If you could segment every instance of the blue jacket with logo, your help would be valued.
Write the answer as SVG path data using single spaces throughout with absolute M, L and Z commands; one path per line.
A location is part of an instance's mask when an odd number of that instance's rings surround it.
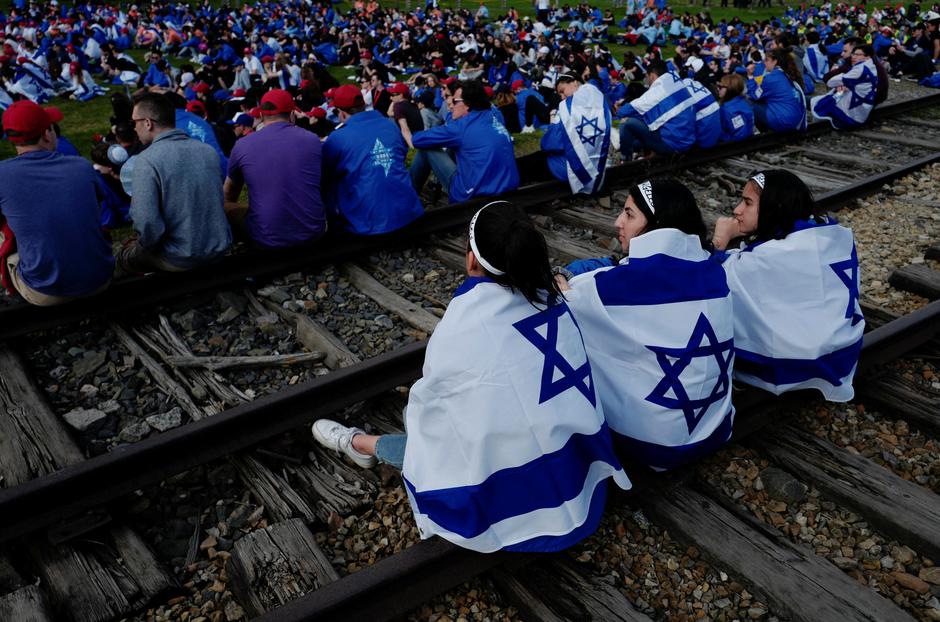
M 721 136 L 721 142 L 737 141 L 753 136 L 754 126 L 754 115 L 751 107 L 743 96 L 738 96 L 723 104 L 720 110 L 722 131 Z
M 331 219 L 338 222 L 345 230 L 364 235 L 386 233 L 403 227 L 423 214 L 423 208 L 404 165 L 407 147 L 399 130 L 394 123 L 375 110 L 355 114 L 333 132 L 323 144 L 324 187 L 324 201 Z
M 493 109 L 471 112 L 456 120 L 451 119 L 444 125 L 415 133 L 412 138 L 413 145 L 418 149 L 445 148 L 452 149 L 456 157 L 457 168 L 449 189 L 449 198 L 452 203 L 465 201 L 475 196 L 497 195 L 517 188 L 519 184 L 519 174 L 515 161 L 511 137 Z

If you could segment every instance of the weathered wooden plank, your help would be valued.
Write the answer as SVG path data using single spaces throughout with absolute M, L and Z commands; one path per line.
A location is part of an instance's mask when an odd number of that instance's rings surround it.
M 121 565 L 133 579 L 138 591 L 137 604 L 144 605 L 150 602 L 156 597 L 175 587 L 178 583 L 175 579 L 162 565 L 151 550 L 135 533 L 125 526 L 117 526 L 111 529 L 110 534 Z
M 460 272 L 464 272 L 466 268 L 465 258 L 465 254 L 461 254 L 457 252 L 443 248 L 436 248 L 438 247 L 432 249 L 432 254 L 445 265 L 452 269 Z
M 0 620 L 14 622 L 55 622 L 56 618 L 53 613 L 43 592 L 35 585 L 27 585 L 13 592 L 0 596 Z
M 891 369 L 887 369 L 882 374 L 855 385 L 858 393 L 856 400 L 874 404 L 880 408 L 926 432 L 940 435 L 940 398 L 915 386 L 901 375 Z
M 441 320 L 417 304 L 413 303 L 402 297 L 383 285 L 366 271 L 353 263 L 345 263 L 340 267 L 344 277 L 364 294 L 389 311 L 396 314 L 413 327 L 430 334 Z
M 920 147 L 936 150 L 937 146 L 936 140 L 918 138 L 897 134 L 891 132 L 870 130 L 853 131 L 853 135 L 863 138 L 867 138 L 881 142 L 891 142 L 902 145 Z
M 847 621 L 882 622 L 910 622 L 914 619 L 892 603 L 857 582 L 806 547 L 792 543 L 781 534 L 762 525 L 750 517 L 738 516 L 720 506 L 717 502 L 684 486 L 676 487 L 648 497 L 644 503 L 656 521 L 669 529 L 672 535 L 695 545 L 717 564 L 725 568 L 750 585 L 751 591 L 772 605 L 778 613 L 792 622 Z
M 807 145 L 798 145 L 790 148 L 794 152 L 802 152 L 814 158 L 814 159 L 841 164 L 849 164 L 871 168 L 884 168 L 884 163 L 869 157 L 864 157 L 856 155 L 829 151 L 815 148 Z
M 580 259 L 602 257 L 606 257 L 611 255 L 612 252 L 599 246 L 590 241 L 569 239 L 560 235 L 556 232 L 540 228 L 549 249 L 550 256 L 562 261 L 568 262 Z
M 326 356 L 325 352 L 315 351 L 313 352 L 276 355 L 234 356 L 196 356 L 176 355 L 167 357 L 167 362 L 174 367 L 189 368 L 202 368 L 216 371 L 224 369 L 250 367 L 284 366 L 305 363 L 315 363 L 324 360 Z
M 917 484 L 902 479 L 886 469 L 861 456 L 854 455 L 815 435 L 788 426 L 757 438 L 754 443 L 783 468 L 801 479 L 810 481 L 825 494 L 837 502 L 854 510 L 885 534 L 904 542 L 932 559 L 940 559 L 940 497 Z
M 523 619 L 529 622 L 651 622 L 650 618 L 636 610 L 619 590 L 586 574 L 569 559 L 561 555 L 534 561 L 517 573 L 498 568 L 491 572 L 493 579 L 500 591 L 519 612 Z
M 304 314 L 288 310 L 266 299 L 262 302 L 264 307 L 278 314 L 286 321 L 295 325 L 295 338 L 309 350 L 324 352 L 326 356 L 323 361 L 324 365 L 330 369 L 336 369 L 350 366 L 361 361 L 342 341 L 320 323 Z
M 551 217 L 555 220 L 574 226 L 592 229 L 596 233 L 601 236 L 614 237 L 618 234 L 614 224 L 615 218 L 607 215 L 578 208 L 571 207 L 558 210 L 552 213 Z
M 931 260 L 940 261 L 940 243 L 930 246 L 925 252 L 925 259 Z
M 893 287 L 922 296 L 932 301 L 940 298 L 940 273 L 934 270 L 925 264 L 913 264 L 895 270 L 889 278 L 889 282 Z
M 250 617 L 255 617 L 338 579 L 338 575 L 316 543 L 314 537 L 300 519 L 292 519 L 250 533 L 237 542 L 226 566 L 232 590 Z

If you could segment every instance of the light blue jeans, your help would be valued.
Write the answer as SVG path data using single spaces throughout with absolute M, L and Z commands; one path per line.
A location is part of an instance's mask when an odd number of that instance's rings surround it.
M 432 170 L 445 191 L 449 191 L 451 181 L 457 169 L 456 163 L 449 153 L 441 149 L 417 149 L 409 171 L 412 183 L 416 191 L 420 192 Z
M 400 470 L 402 469 L 405 451 L 407 436 L 406 434 L 387 434 L 379 437 L 375 447 L 375 456 L 378 461 L 392 466 Z

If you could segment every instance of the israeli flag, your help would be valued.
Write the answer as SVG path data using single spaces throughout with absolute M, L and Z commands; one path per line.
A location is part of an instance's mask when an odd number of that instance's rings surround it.
M 680 113 L 693 105 L 692 97 L 682 80 L 672 71 L 658 77 L 644 94 L 630 102 L 630 106 L 639 113 L 651 131 L 655 131 Z
M 31 66 L 21 65 L 15 75 L 14 81 L 8 88 L 11 94 L 19 94 L 37 104 L 42 104 L 54 97 L 55 93 L 50 76 L 38 66 Z
M 563 124 L 565 131 L 564 151 L 567 162 L 567 174 L 572 193 L 580 193 L 591 194 L 599 190 L 603 183 L 610 142 L 611 126 L 611 113 L 606 99 L 601 91 L 591 84 L 584 84 L 559 107 L 559 122 Z
M 824 75 L 830 70 L 828 58 L 818 45 L 815 45 L 807 47 L 803 59 L 804 72 L 811 76 L 815 82 L 821 82 Z
M 828 120 L 837 129 L 856 128 L 865 122 L 874 106 L 878 82 L 877 70 L 872 59 L 854 65 L 845 73 L 834 76 L 826 83 L 832 90 L 827 94 L 811 98 L 811 107 L 815 118 Z M 839 92 L 839 87 L 845 88 Z
M 798 389 L 818 388 L 827 400 L 844 402 L 854 398 L 852 382 L 861 349 L 865 323 L 859 302 L 859 266 L 852 232 L 831 218 L 822 224 L 806 221 L 799 222 L 795 231 L 782 240 L 772 240 L 727 253 L 724 265 L 734 303 L 736 363 L 734 376 L 743 382 L 777 394 Z
M 13 103 L 12 99 L 5 89 L 0 86 L 0 111 L 5 111 Z
M 458 290 L 428 344 L 422 379 L 412 386 L 405 417 L 408 434 L 402 473 L 421 538 L 437 535 L 460 546 L 482 552 L 502 550 L 543 552 L 564 549 L 593 533 L 602 515 L 608 477 L 627 490 L 631 485 L 614 454 L 610 434 L 597 404 L 594 382 L 578 326 L 564 301 L 539 311 L 520 295 L 486 278 L 470 277 Z
M 731 375 L 734 356 L 732 300 L 722 267 L 702 248 L 699 238 L 673 229 L 658 229 L 630 240 L 630 256 L 618 265 L 573 277 L 566 298 L 582 331 L 602 407 L 621 458 L 663 470 L 679 467 L 717 449 L 731 437 L 734 415 L 731 399 Z

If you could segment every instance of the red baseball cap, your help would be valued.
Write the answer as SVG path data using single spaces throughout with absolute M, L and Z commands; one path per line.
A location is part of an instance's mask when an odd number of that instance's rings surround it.
M 513 81 L 511 85 L 511 88 L 514 92 L 516 89 L 520 89 L 525 87 L 525 83 L 523 79 L 518 79 L 514 81 Z
M 445 86 L 449 85 L 457 81 L 456 77 L 451 76 L 441 80 L 441 84 Z
M 260 103 L 260 111 L 262 116 L 267 116 L 285 114 L 297 109 L 293 96 L 288 91 L 281 89 L 273 89 L 264 94 Z
M 321 119 L 326 117 L 326 112 L 323 108 L 319 107 L 313 107 L 307 114 L 307 116 L 312 117 L 320 118 Z
M 611 70 L 609 73 L 610 77 L 618 79 L 620 78 L 620 73 L 616 70 Z
M 339 108 L 348 109 L 365 105 L 362 93 L 356 86 L 347 84 L 336 88 L 333 97 L 333 105 Z
M 243 53 L 247 55 L 252 53 L 252 49 L 250 47 L 246 47 L 243 49 Z
M 336 89 L 337 88 L 333 87 L 329 89 L 324 93 L 324 97 L 329 100 L 333 98 L 335 93 Z
M 208 93 L 211 87 L 208 83 L 202 82 L 198 82 L 191 87 L 192 90 L 197 93 Z
M 373 58 L 373 54 L 369 51 L 368 50 L 364 50 L 360 52 L 360 58 L 365 59 L 369 59 Z
M 432 63 L 432 66 L 436 68 L 443 68 L 444 64 L 443 60 L 439 58 L 435 58 Z
M 187 102 L 186 109 L 187 112 L 196 113 L 200 115 L 205 116 L 207 111 L 203 102 L 198 100 Z
M 396 82 L 391 84 L 387 89 L 390 94 L 404 95 L 409 93 L 409 88 L 404 83 L 400 82 Z
M 235 89 L 232 95 L 233 98 L 244 98 L 247 94 L 246 90 L 243 88 L 239 88 Z
M 264 63 L 269 63 L 274 61 L 274 57 L 270 55 L 264 55 L 260 60 Z
M 52 124 L 60 122 L 63 118 L 62 113 L 55 107 L 44 108 L 28 100 L 21 100 L 10 105 L 3 115 L 2 120 L 3 129 L 9 141 L 18 144 L 39 138 Z
M 484 86 L 484 90 L 487 97 L 492 99 L 495 93 L 494 89 L 490 86 Z

